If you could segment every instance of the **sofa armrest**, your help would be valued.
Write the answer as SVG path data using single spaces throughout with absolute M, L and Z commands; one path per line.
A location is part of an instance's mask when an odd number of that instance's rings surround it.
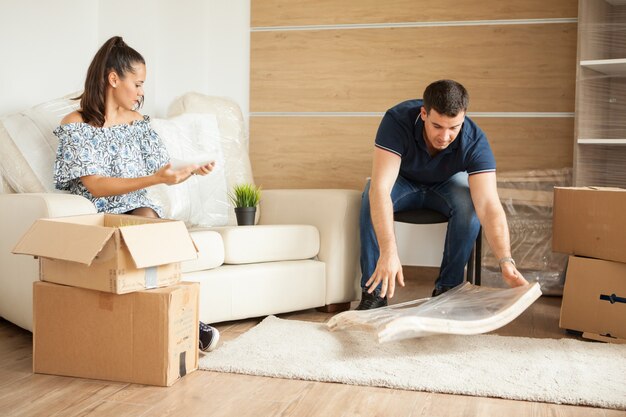
M 36 194 L 0 194 L 0 251 L 0 316 L 28 330 L 32 330 L 32 282 L 39 280 L 39 270 L 38 261 L 29 256 L 12 254 L 11 251 L 18 241 L 33 223 L 37 219 L 45 217 L 58 217 L 83 214 L 89 214 L 97 212 L 94 205 L 84 197 L 66 194 L 44 193 Z
M 326 264 L 326 304 L 344 303 L 356 300 L 360 297 L 359 275 L 359 237 L 358 226 L 361 201 L 361 192 L 354 190 L 324 189 L 308 189 L 286 190 L 264 190 L 261 199 L 259 224 L 309 224 L 318 228 L 320 235 L 320 250 L 318 258 Z

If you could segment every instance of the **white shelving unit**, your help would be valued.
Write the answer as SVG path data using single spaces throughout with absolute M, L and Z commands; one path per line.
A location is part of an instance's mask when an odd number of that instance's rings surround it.
M 577 143 L 583 145 L 626 145 L 626 139 L 592 139 L 578 138 Z
M 613 59 L 593 60 L 589 60 L 581 61 L 580 64 L 581 67 L 585 67 L 600 73 L 611 76 L 622 76 L 626 75 L 626 57 L 621 59 Z
M 576 107 L 574 163 L 574 183 L 578 186 L 613 186 L 626 188 L 626 0 L 579 0 L 578 33 L 578 60 L 576 94 Z

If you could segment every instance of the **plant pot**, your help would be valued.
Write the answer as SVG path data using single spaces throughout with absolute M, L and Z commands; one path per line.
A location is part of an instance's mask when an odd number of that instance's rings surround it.
M 256 212 L 256 207 L 235 207 L 234 209 L 236 214 L 237 222 L 239 226 L 254 225 L 255 216 Z

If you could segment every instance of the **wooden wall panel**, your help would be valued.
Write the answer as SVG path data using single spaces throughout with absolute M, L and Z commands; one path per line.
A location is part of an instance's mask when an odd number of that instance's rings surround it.
M 279 188 L 336 188 L 363 189 L 365 178 L 371 175 L 372 152 L 375 135 L 380 121 L 380 117 L 256 117 L 251 119 L 250 130 L 250 155 L 255 182 L 266 189 Z
M 467 87 L 471 97 L 470 112 L 573 112 L 577 29 L 575 23 L 554 23 L 550 24 L 426 27 L 346 30 L 256 32 L 251 33 L 251 112 L 347 111 L 352 112 L 380 112 L 405 99 L 420 97 L 426 85 L 432 81 L 444 78 L 456 79 Z
M 250 154 L 256 183 L 267 189 L 280 188 L 339 188 L 362 189 L 366 177 L 370 176 L 374 139 L 381 117 L 253 117 L 250 126 Z M 498 171 L 525 170 L 571 167 L 572 159 L 573 118 L 481 118 L 474 119 L 487 134 L 498 164 Z
M 362 0 L 356 1 L 334 0 L 256 0 L 251 3 L 252 27 L 346 24 L 409 22 L 451 21 L 548 18 L 577 17 L 577 0 L 527 0 L 523 1 L 483 0 L 466 1 L 450 0 Z
M 572 143 L 574 135 L 574 118 L 489 118 L 473 117 L 472 119 L 482 128 L 488 138 L 496 159 L 498 171 L 504 172 L 509 171 L 547 169 L 571 167 L 573 162 L 573 148 Z

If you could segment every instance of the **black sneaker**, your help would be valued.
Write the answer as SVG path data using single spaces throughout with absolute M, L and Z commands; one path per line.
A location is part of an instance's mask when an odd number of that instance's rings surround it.
M 214 350 L 218 343 L 219 339 L 219 331 L 215 328 L 205 323 L 200 322 L 199 329 L 199 350 L 206 352 Z
M 432 293 L 432 297 L 435 297 L 440 295 L 448 291 L 453 288 L 456 288 L 453 286 L 442 286 L 441 288 L 437 288 L 437 287 L 434 288 Z
M 375 291 L 371 294 L 364 290 L 362 292 L 362 298 L 359 305 L 357 306 L 356 310 L 369 310 L 382 307 L 388 306 L 387 297 L 380 297 L 378 291 Z

